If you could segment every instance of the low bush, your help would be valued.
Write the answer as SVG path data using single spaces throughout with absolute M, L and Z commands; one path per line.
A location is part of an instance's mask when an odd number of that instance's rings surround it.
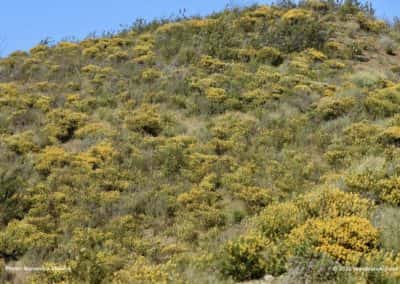
M 316 105 L 315 111 L 318 117 L 323 118 L 321 119 L 328 120 L 335 119 L 344 114 L 352 108 L 355 102 L 352 98 L 344 98 L 328 97 L 324 97 L 320 99 L 320 100 Z
M 162 125 L 161 118 L 155 106 L 145 104 L 141 106 L 141 107 L 134 111 L 132 115 L 126 118 L 126 123 L 128 128 L 132 130 L 137 131 L 154 136 L 159 135 L 162 130 Z
M 231 241 L 227 243 L 222 258 L 221 270 L 223 274 L 231 277 L 237 281 L 242 281 L 254 279 L 258 279 L 264 276 L 266 268 L 266 263 L 265 258 L 262 253 L 268 245 L 268 241 L 261 236 L 255 235 L 248 235 L 242 237 L 235 241 Z
M 291 231 L 287 241 L 288 245 L 293 253 L 304 244 L 308 244 L 315 251 L 321 253 L 326 253 L 342 264 L 353 265 L 359 265 L 364 255 L 370 253 L 378 247 L 378 232 L 367 219 L 352 216 L 350 217 L 340 217 L 324 221 L 319 219 L 310 219 L 303 225 Z

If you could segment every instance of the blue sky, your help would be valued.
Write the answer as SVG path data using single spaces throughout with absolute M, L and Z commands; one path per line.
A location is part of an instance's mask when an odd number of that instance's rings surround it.
M 136 18 L 143 18 L 148 20 L 176 15 L 180 9 L 186 9 L 186 15 L 205 15 L 222 9 L 229 4 L 240 5 L 248 5 L 256 2 L 265 3 L 271 1 L 241 0 L 172 0 L 71 0 L 1 0 L 0 29 L 0 56 L 4 56 L 15 50 L 28 50 L 42 39 L 49 37 L 57 41 L 68 37 L 83 38 L 92 32 L 100 32 L 106 30 L 116 30 L 122 25 L 130 25 Z M 378 16 L 390 19 L 397 15 L 400 16 L 400 0 L 373 0 Z

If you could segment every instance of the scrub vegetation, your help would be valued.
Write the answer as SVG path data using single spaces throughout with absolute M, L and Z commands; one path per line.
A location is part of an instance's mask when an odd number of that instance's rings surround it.
M 286 0 L 272 6 L 256 5 L 244 8 L 230 8 L 203 18 L 195 17 L 136 24 L 119 32 L 76 42 L 42 43 L 27 52 L 18 51 L 0 60 L 0 257 L 2 265 L 2 283 L 228 283 L 257 280 L 271 274 L 278 283 L 400 283 L 400 57 L 400 29 L 398 24 L 390 25 L 374 17 L 371 7 L 355 1 L 306 0 L 296 4 Z M 51 269 L 31 273 L 5 272 L 4 265 L 35 267 L 69 267 L 69 271 Z M 383 267 L 396 269 L 345 272 L 340 267 Z

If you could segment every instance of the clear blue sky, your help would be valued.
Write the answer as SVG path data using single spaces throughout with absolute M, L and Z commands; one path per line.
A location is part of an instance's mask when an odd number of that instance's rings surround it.
M 263 0 L 259 1 L 254 0 L 163 0 L 1 0 L 0 29 L 0 56 L 4 56 L 15 50 L 28 50 L 42 39 L 49 37 L 56 41 L 68 37 L 83 38 L 91 32 L 117 29 L 122 25 L 130 25 L 136 18 L 143 18 L 147 20 L 166 17 L 178 14 L 179 10 L 185 8 L 187 15 L 205 15 L 223 9 L 228 4 L 241 5 L 247 5 L 255 3 L 266 3 L 271 1 Z M 400 0 L 373 0 L 378 16 L 390 19 L 397 15 L 400 16 Z

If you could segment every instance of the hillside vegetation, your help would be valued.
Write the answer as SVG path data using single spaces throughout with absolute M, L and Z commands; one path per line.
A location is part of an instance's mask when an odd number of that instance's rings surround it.
M 23 283 L 230 283 L 260 279 L 269 274 L 279 283 L 400 283 L 400 108 L 400 25 L 389 25 L 374 17 L 371 9 L 354 1 L 346 2 L 309 0 L 296 5 L 284 0 L 280 5 L 228 9 L 204 18 L 180 18 L 172 21 L 138 22 L 132 27 L 117 33 L 75 42 L 41 43 L 27 52 L 18 51 L 0 60 L 0 255 L 4 282 Z M 69 267 L 70 271 L 47 271 L 28 273 L 5 272 L 4 266 Z M 341 271 L 352 267 L 393 268 L 383 271 Z

